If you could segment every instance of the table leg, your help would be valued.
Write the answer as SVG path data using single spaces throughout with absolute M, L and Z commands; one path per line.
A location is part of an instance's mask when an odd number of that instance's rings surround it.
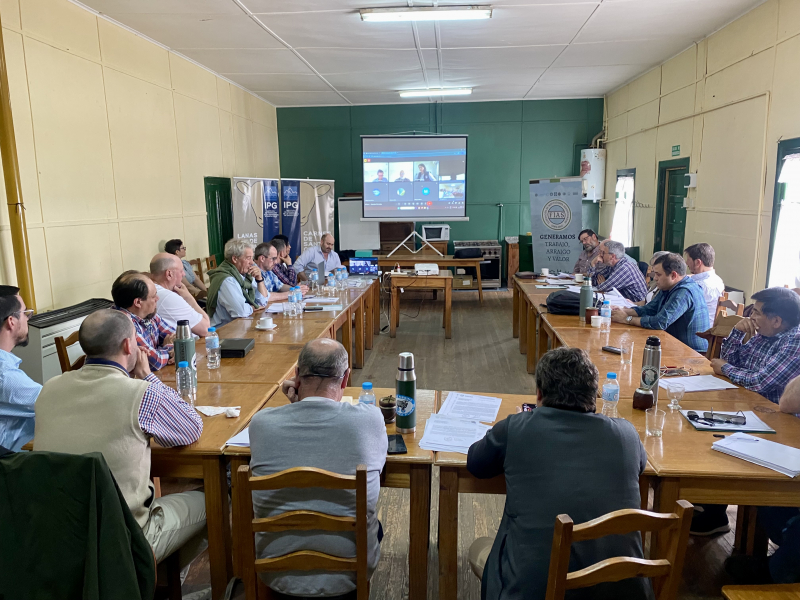
M 444 322 L 445 320 L 445 338 L 450 340 L 452 335 L 451 316 L 452 294 L 452 279 L 447 279 L 445 282 Z
M 409 600 L 425 600 L 427 596 L 428 562 L 431 491 L 431 465 L 419 464 L 411 464 L 410 491 L 409 557 Z
M 539 313 L 536 313 L 535 318 L 538 324 L 538 337 L 536 347 L 536 361 L 540 360 L 543 355 L 548 351 L 548 338 L 547 334 L 544 330 L 544 321 Z
M 373 325 L 374 315 L 373 309 L 374 295 L 371 286 L 363 296 L 364 304 L 364 318 L 365 322 L 364 329 L 365 340 L 364 347 L 371 350 L 373 348 L 374 324 Z
M 373 331 L 374 335 L 379 335 L 380 333 L 381 314 L 380 310 L 381 298 L 381 288 L 380 281 L 378 278 L 373 285 L 373 302 L 372 306 L 373 312 Z
M 363 297 L 361 297 L 355 307 L 355 352 L 354 367 L 359 369 L 363 368 L 364 363 L 365 345 L 364 318 L 364 306 Z
M 456 600 L 457 595 L 458 539 L 458 472 L 456 468 L 448 467 L 440 467 L 439 518 L 439 598 L 443 600 Z
M 513 338 L 518 338 L 520 334 L 519 329 L 519 312 L 520 292 L 512 279 L 509 284 L 512 290 L 512 334 Z
M 232 505 L 232 521 L 234 525 L 232 533 L 233 545 L 232 551 L 233 557 L 233 570 L 234 576 L 241 578 L 243 573 L 242 562 L 242 557 L 241 546 L 244 542 L 238 538 L 238 532 L 236 528 L 236 524 L 240 518 L 238 504 L 234 501 Z M 240 466 L 249 464 L 249 457 L 234 455 L 231 459 L 232 487 L 235 486 L 236 479 L 235 474 Z
M 476 261 L 475 267 L 476 269 L 476 273 L 478 288 L 480 304 L 483 305 L 483 293 L 481 276 L 480 265 L 480 261 Z
M 528 313 L 528 304 L 527 299 L 521 297 L 519 304 L 519 346 L 521 354 L 526 354 L 527 350 L 527 333 L 528 329 L 527 325 Z
M 203 457 L 203 472 L 208 534 L 208 546 L 212 593 L 212 598 L 219 598 L 223 596 L 229 580 L 233 573 L 231 539 L 230 516 L 230 505 L 228 495 L 227 476 L 224 457 L 220 455 Z
M 537 358 L 536 348 L 537 336 L 537 321 L 539 325 L 540 334 L 541 336 L 541 320 L 536 318 L 536 313 L 535 308 L 531 305 L 528 311 L 527 326 L 527 346 L 526 367 L 528 373 L 535 373 Z
M 390 338 L 396 338 L 396 331 L 399 320 L 399 289 L 394 285 L 391 286 L 390 309 Z
M 666 513 L 670 513 L 674 512 L 676 503 L 679 498 L 680 489 L 679 480 L 676 478 L 669 478 L 666 477 L 655 480 L 654 509 L 655 512 Z M 651 532 L 651 558 L 657 559 L 666 557 L 668 549 L 666 545 L 667 536 L 663 535 L 659 535 L 659 532 Z
M 352 371 L 353 365 L 353 332 L 352 315 L 349 313 L 342 327 L 342 343 L 347 351 L 348 357 L 348 366 Z M 348 379 L 348 386 L 349 384 L 349 377 Z

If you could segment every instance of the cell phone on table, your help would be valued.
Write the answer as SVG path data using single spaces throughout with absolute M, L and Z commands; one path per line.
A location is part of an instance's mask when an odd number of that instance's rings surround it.
M 621 349 L 616 347 L 610 346 L 606 346 L 602 347 L 602 351 L 603 351 L 619 355 L 623 354 L 622 353 Z
M 388 435 L 388 449 L 387 453 L 390 455 L 397 454 L 406 454 L 408 451 L 402 435 L 395 434 L 393 435 Z
M 311 312 L 322 311 L 324 307 L 320 306 L 307 306 L 305 307 L 304 308 L 304 312 Z

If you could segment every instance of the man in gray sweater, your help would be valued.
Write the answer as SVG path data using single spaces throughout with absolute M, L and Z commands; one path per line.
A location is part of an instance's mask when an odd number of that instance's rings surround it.
M 292 403 L 281 407 L 266 408 L 255 415 L 250 424 L 251 464 L 253 476 L 263 476 L 295 467 L 312 467 L 353 476 L 359 463 L 367 466 L 367 503 L 369 552 L 368 563 L 370 577 L 380 558 L 379 544 L 382 533 L 376 510 L 380 486 L 380 473 L 385 463 L 388 441 L 382 414 L 375 406 L 341 403 L 349 372 L 347 352 L 342 345 L 332 339 L 316 339 L 306 344 L 299 356 L 294 380 L 285 381 L 282 388 Z M 262 518 L 293 510 L 311 510 L 338 516 L 355 516 L 355 492 L 312 489 L 285 489 L 280 491 L 254 492 L 253 497 L 255 516 Z M 294 551 L 311 550 L 344 557 L 355 557 L 355 535 L 348 533 L 288 533 L 260 534 L 257 540 L 257 555 L 262 558 L 280 556 Z M 274 591 L 295 596 L 326 597 L 344 595 L 356 589 L 355 573 L 304 571 L 263 574 L 263 580 Z

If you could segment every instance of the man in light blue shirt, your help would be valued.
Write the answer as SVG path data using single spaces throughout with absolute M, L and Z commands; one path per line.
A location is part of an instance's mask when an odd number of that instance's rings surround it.
M 17 346 L 25 346 L 28 342 L 28 320 L 33 311 L 27 310 L 24 302 L 19 295 L 19 288 L 11 286 L 0 286 L 0 445 L 15 452 L 34 437 L 34 405 L 42 386 L 29 378 L 27 374 L 20 369 L 21 360 L 10 352 Z
M 278 261 L 278 252 L 276 247 L 269 242 L 265 242 L 258 245 L 255 249 L 254 262 L 259 268 L 265 283 L 266 288 L 269 293 L 269 302 L 283 302 L 287 300 L 291 286 L 282 283 L 273 270 Z M 301 290 L 304 295 L 308 292 L 307 286 L 301 285 Z
M 339 267 L 341 267 L 341 263 L 338 254 L 333 250 L 335 241 L 333 235 L 329 233 L 324 233 L 321 239 L 320 245 L 307 249 L 295 262 L 293 267 L 298 274 L 298 281 L 308 280 L 308 276 L 319 263 L 323 263 L 325 272 L 329 273 Z M 323 282 L 324 273 L 320 273 L 320 281 Z
M 211 318 L 211 327 L 219 327 L 237 318 L 250 317 L 256 309 L 266 306 L 270 296 L 259 268 L 253 263 L 254 251 L 252 245 L 245 240 L 233 238 L 225 244 L 224 252 L 225 260 L 216 268 L 209 271 L 210 282 L 207 306 L 207 311 Z

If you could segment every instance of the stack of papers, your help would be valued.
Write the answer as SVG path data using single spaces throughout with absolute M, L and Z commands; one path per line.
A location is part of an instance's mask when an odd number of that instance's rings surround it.
M 753 411 L 732 412 L 728 411 L 714 411 L 714 415 L 726 415 L 731 416 L 744 414 L 747 422 L 743 425 L 720 423 L 716 423 L 712 426 L 707 424 L 689 420 L 687 414 L 689 410 L 680 410 L 681 414 L 699 431 L 735 431 L 739 432 L 746 431 L 757 433 L 775 433 L 775 430 L 770 427 L 755 415 Z M 703 418 L 705 413 L 710 411 L 695 410 L 699 417 Z
M 608 300 L 611 306 L 616 306 L 626 308 L 630 308 L 637 305 L 623 296 L 621 294 L 616 288 L 612 288 L 611 292 L 603 292 L 601 296 L 602 300 Z
M 475 442 L 482 439 L 491 426 L 475 421 L 469 421 L 439 414 L 432 414 L 426 422 L 423 436 L 420 442 L 420 448 L 433 451 L 452 452 L 467 454 L 470 446 Z
M 455 392 L 450 392 L 441 408 L 437 413 L 441 416 L 447 416 L 465 420 L 492 423 L 497 419 L 498 412 L 502 401 L 500 398 Z
M 339 302 L 339 298 L 335 298 L 325 297 L 326 298 L 318 297 L 313 297 L 307 297 L 306 304 L 313 305 L 331 304 L 335 304 Z
M 559 277 L 555 278 L 547 278 L 546 281 L 549 284 L 551 284 L 563 286 L 567 286 L 569 282 L 564 280 L 565 279 Z
M 196 410 L 204 415 L 209 417 L 224 414 L 227 416 L 232 418 L 239 417 L 240 413 L 240 406 L 230 407 L 201 406 L 195 406 Z
M 716 377 L 712 375 L 698 375 L 694 376 L 668 378 L 659 380 L 659 387 L 669 390 L 671 385 L 676 384 L 680 384 L 684 386 L 685 392 L 693 392 L 708 391 L 730 389 L 736 389 L 737 386 L 725 380 Z
M 565 285 L 545 284 L 547 285 L 535 285 L 536 289 L 565 289 L 568 287 Z
M 742 433 L 735 433 L 712 444 L 712 449 L 773 470 L 793 478 L 800 474 L 800 449 L 795 448 Z
M 242 429 L 242 431 L 235 435 L 227 441 L 227 445 L 231 446 L 246 447 L 250 447 L 249 428 Z
M 283 302 L 276 302 L 269 305 L 268 306 L 265 311 L 265 314 L 269 313 L 273 314 L 282 313 L 284 312 L 283 307 Z

